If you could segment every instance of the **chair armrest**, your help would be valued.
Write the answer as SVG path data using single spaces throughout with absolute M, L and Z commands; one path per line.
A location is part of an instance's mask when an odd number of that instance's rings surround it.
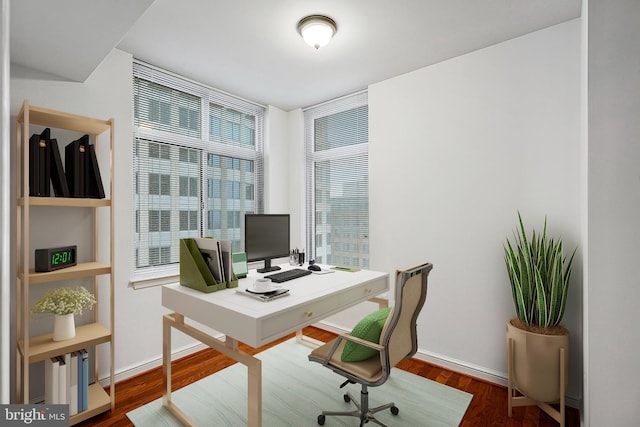
M 341 333 L 340 338 L 371 348 L 375 349 L 376 350 L 381 351 L 385 348 L 382 345 L 353 336 L 348 334 L 342 334 Z
M 385 349 L 382 345 L 359 338 L 351 335 L 347 333 L 339 334 L 336 341 L 322 364 L 326 366 L 330 361 L 338 347 L 340 343 L 343 339 L 349 341 L 380 351 L 382 353 L 384 353 Z

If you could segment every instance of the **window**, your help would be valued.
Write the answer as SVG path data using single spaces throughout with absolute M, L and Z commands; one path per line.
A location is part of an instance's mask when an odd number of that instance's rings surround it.
M 369 268 L 368 171 L 368 109 L 366 93 L 361 93 L 305 110 L 306 181 L 307 185 L 307 246 L 313 249 L 313 256 L 317 262 L 363 268 Z
M 133 176 L 135 183 L 135 264 L 134 281 L 138 278 L 177 274 L 179 258 L 179 239 L 187 237 L 212 236 L 233 241 L 232 251 L 242 251 L 244 213 L 261 213 L 263 209 L 263 133 L 264 107 L 246 101 L 181 78 L 136 61 L 133 70 L 134 115 Z

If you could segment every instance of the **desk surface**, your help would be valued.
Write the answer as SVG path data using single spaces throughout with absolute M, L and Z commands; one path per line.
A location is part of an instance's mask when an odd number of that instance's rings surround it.
M 210 293 L 203 293 L 176 283 L 162 287 L 162 305 L 171 310 L 253 347 L 258 347 L 345 309 L 387 291 L 389 274 L 366 270 L 354 272 L 336 271 L 329 274 L 313 274 L 285 282 L 277 285 L 290 290 L 289 295 L 269 302 L 265 302 L 236 293 L 254 283 L 255 279 L 267 275 L 250 270 L 247 277 L 240 280 L 238 288 L 231 288 Z M 283 270 L 293 267 L 282 266 Z

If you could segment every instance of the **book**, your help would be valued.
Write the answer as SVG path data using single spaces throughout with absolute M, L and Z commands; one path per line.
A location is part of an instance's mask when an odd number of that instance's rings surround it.
M 77 362 L 76 367 L 77 371 L 76 376 L 77 374 L 77 389 L 76 387 L 77 398 L 78 412 L 82 412 L 83 408 L 83 376 L 84 378 L 82 355 L 81 351 L 77 351 L 73 353 L 76 355 Z
M 70 380 L 69 387 L 69 415 L 74 415 L 78 413 L 78 362 L 79 352 L 74 352 L 70 354 L 70 363 L 69 376 Z
M 65 399 L 67 404 L 71 404 L 71 389 L 70 391 L 71 383 L 71 353 L 67 353 L 62 356 L 63 357 L 65 362 L 66 376 L 66 389 L 65 387 L 66 394 Z
M 81 198 L 87 195 L 86 189 L 87 173 L 86 161 L 87 153 L 87 146 L 89 142 L 89 135 L 84 136 L 68 144 L 65 148 L 65 173 L 71 197 Z
M 42 188 L 43 196 L 47 197 L 50 196 L 50 165 L 51 161 L 50 156 L 51 156 L 50 143 L 51 140 L 50 135 L 50 128 L 46 128 L 40 135 L 40 144 L 39 142 L 41 153 L 41 170 L 43 171 L 43 175 L 41 176 Z
M 87 145 L 88 151 L 88 161 L 87 165 L 88 170 L 87 177 L 87 183 L 86 188 L 88 197 L 93 198 L 98 198 L 100 199 L 105 198 L 105 194 L 98 163 L 94 145 L 92 144 Z
M 29 196 L 35 196 L 45 197 L 50 195 L 50 168 L 49 129 L 45 129 L 41 135 L 33 134 L 29 140 Z
M 218 262 L 220 266 L 220 273 L 221 279 L 220 283 L 226 283 L 227 281 L 226 275 L 225 273 L 224 262 L 222 252 L 222 246 L 220 241 L 216 241 L 217 250 L 218 258 Z
M 80 349 L 80 357 L 82 369 L 82 374 L 81 383 L 79 380 L 79 386 L 81 394 L 81 401 L 82 405 L 79 407 L 79 411 L 83 411 L 88 409 L 88 392 L 89 376 L 89 372 L 88 353 L 86 349 Z
M 59 362 L 57 358 L 58 357 L 46 358 L 44 362 L 45 368 L 45 404 L 58 404 L 59 384 L 58 386 L 59 378 Z
M 227 283 L 233 280 L 233 272 L 232 247 L 231 241 L 227 240 L 220 240 L 220 249 L 222 257 L 222 264 L 225 278 Z
M 68 370 L 68 366 L 65 361 L 65 356 L 56 356 L 59 363 L 58 390 L 58 404 L 68 404 L 68 389 L 67 384 Z
M 216 239 L 206 238 L 196 238 L 195 241 L 208 267 L 211 272 L 216 283 L 223 283 L 222 267 L 218 247 L 218 242 Z
M 50 141 L 50 171 L 51 183 L 53 184 L 54 194 L 57 197 L 70 197 L 69 190 L 65 173 L 61 159 L 57 139 L 53 138 Z

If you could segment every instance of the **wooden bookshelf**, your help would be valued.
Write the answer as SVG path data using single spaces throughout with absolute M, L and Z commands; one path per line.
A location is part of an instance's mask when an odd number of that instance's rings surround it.
M 97 357 L 95 361 L 95 383 L 89 386 L 88 409 L 70 417 L 71 426 L 115 407 L 114 364 L 114 270 L 112 263 L 114 258 L 114 214 L 113 205 L 114 119 L 102 120 L 30 105 L 26 99 L 17 117 L 16 133 L 17 151 L 17 249 L 16 316 L 17 356 L 16 365 L 16 392 L 18 403 L 32 403 L 37 396 L 32 396 L 29 391 L 31 364 L 82 349 L 103 345 L 109 345 L 109 392 L 105 391 L 99 383 Z M 109 134 L 109 180 L 102 183 L 109 188 L 107 199 L 29 196 L 29 138 L 33 130 L 32 126 L 51 128 L 52 133 L 71 131 L 90 135 L 96 145 L 103 134 Z M 89 209 L 92 214 L 93 249 L 90 255 L 93 259 L 73 266 L 49 272 L 35 272 L 33 266 L 34 248 L 30 246 L 30 227 L 34 221 L 30 215 L 31 209 L 52 208 Z M 88 277 L 93 283 L 92 292 L 98 301 L 98 307 L 109 307 L 109 324 L 102 324 L 99 319 L 99 308 L 94 309 L 93 323 L 77 326 L 75 337 L 64 341 L 52 341 L 53 333 L 34 336 L 30 334 L 30 286 L 39 284 L 71 280 Z M 106 238 L 104 231 L 98 232 L 98 210 L 108 210 L 110 229 Z M 105 295 L 98 291 L 98 276 L 109 275 L 109 293 Z M 109 254 L 99 254 L 99 243 L 105 238 L 109 239 Z M 55 215 L 51 215 L 48 220 L 55 226 Z M 108 259 L 107 263 L 100 259 Z

